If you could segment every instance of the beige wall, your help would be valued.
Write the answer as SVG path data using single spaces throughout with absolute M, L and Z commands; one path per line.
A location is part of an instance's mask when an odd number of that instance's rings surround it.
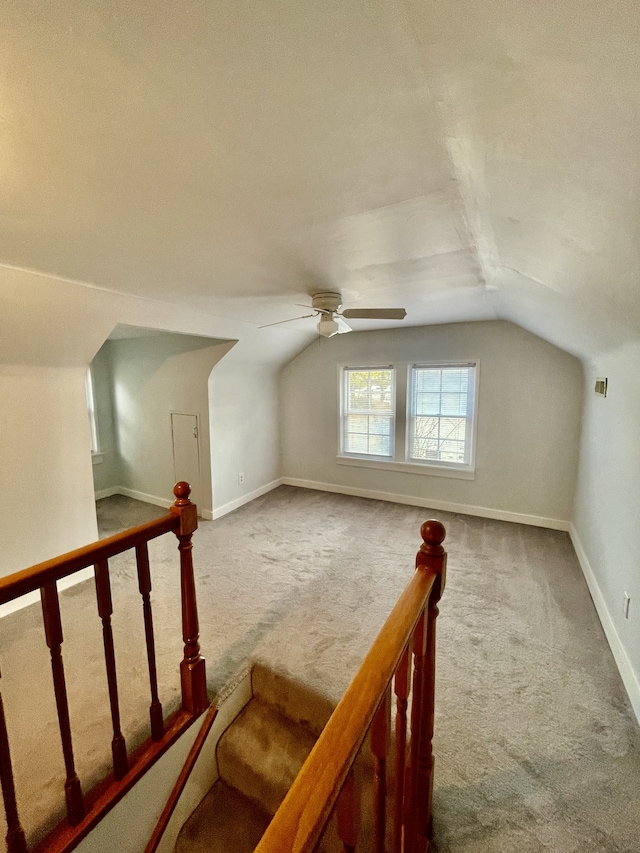
M 521 514 L 544 520 L 568 522 L 571 517 L 578 453 L 582 392 L 582 370 L 580 361 L 509 322 L 484 322 L 354 333 L 315 342 L 289 364 L 282 372 L 282 469 L 285 477 L 467 506 Z M 341 465 L 336 462 L 338 443 L 338 366 L 478 359 L 480 364 L 476 471 L 474 481 Z
M 97 537 L 91 466 L 90 437 L 85 388 L 86 367 L 55 367 L 0 365 L 0 531 L 2 543 L 0 550 L 0 575 L 6 575 L 77 547 Z

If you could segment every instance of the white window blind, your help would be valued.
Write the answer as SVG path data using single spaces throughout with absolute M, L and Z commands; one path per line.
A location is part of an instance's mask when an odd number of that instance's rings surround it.
M 342 432 L 342 452 L 346 454 L 393 457 L 394 444 L 395 398 L 393 368 L 368 369 L 344 368 L 343 379 Z
M 417 461 L 431 461 L 440 463 L 469 465 L 471 460 L 475 373 L 475 365 L 414 365 L 411 369 L 408 437 L 409 441 L 409 459 Z

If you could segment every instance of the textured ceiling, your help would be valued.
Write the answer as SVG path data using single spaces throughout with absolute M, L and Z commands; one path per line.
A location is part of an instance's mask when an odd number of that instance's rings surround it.
M 341 289 L 347 307 L 406 306 L 409 325 L 505 317 L 580 355 L 640 337 L 639 263 L 640 259 L 640 17 L 635 2 L 590 0 L 458 0 L 454 3 L 392 0 L 243 0 L 40 2 L 5 0 L 0 18 L 0 263 L 44 272 L 122 292 L 151 297 L 258 324 L 296 316 L 298 303 L 319 289 Z M 360 320 L 355 329 L 376 326 Z

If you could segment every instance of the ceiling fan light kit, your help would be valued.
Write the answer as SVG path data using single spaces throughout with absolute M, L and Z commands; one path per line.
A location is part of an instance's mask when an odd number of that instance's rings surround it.
M 322 336 L 327 338 L 331 337 L 339 332 L 339 326 L 337 321 L 330 317 L 322 316 L 317 325 L 318 333 Z

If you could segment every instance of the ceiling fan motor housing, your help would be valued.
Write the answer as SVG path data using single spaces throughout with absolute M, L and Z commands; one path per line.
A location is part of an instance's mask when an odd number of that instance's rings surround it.
M 340 310 L 342 306 L 342 297 L 339 292 L 328 291 L 315 294 L 312 298 L 312 306 L 315 310 L 331 312 L 336 312 Z

